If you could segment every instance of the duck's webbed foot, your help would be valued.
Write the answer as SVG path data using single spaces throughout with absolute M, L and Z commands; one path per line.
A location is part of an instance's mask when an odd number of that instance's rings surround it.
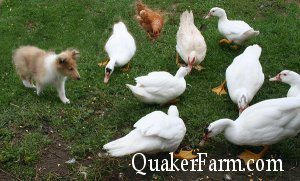
M 212 91 L 216 93 L 218 95 L 228 94 L 227 93 L 225 90 L 226 79 L 225 81 L 224 79 L 224 82 L 220 85 L 212 89 Z

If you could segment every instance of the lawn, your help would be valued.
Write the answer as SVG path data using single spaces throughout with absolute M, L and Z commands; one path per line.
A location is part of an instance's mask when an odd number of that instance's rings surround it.
M 187 9 L 193 9 L 196 27 L 202 28 L 208 49 L 204 63 L 205 69 L 199 72 L 194 70 L 186 79 L 188 86 L 177 105 L 181 116 L 187 126 L 187 133 L 181 145 L 197 148 L 203 129 L 209 123 L 221 118 L 237 118 L 239 112 L 228 96 L 218 96 L 210 90 L 223 82 L 226 68 L 236 56 L 243 52 L 246 46 L 256 43 L 262 47 L 262 55 L 260 59 L 266 79 L 264 85 L 255 97 L 251 104 L 267 99 L 287 96 L 288 85 L 269 82 L 268 78 L 285 69 L 300 72 L 299 30 L 300 26 L 300 3 L 295 0 L 249 0 L 245 1 L 231 0 L 222 1 L 216 0 L 164 0 L 143 0 L 149 6 L 163 11 L 167 20 L 161 35 L 157 41 L 151 42 L 135 20 L 134 0 L 109 0 L 105 1 L 95 0 L 71 0 L 53 1 L 31 0 L 0 0 L 0 77 L 1 81 L 0 96 L 0 180 L 53 180 L 66 179 L 83 180 L 85 172 L 88 180 L 148 180 L 152 179 L 171 180 L 195 180 L 208 177 L 213 180 L 221 180 L 226 172 L 215 173 L 205 172 L 182 173 L 150 172 L 144 177 L 136 175 L 130 164 L 131 156 L 119 158 L 109 158 L 101 156 L 103 152 L 102 145 L 126 134 L 132 129 L 133 124 L 143 116 L 155 110 L 167 111 L 168 107 L 141 104 L 131 93 L 124 83 L 134 83 L 134 78 L 152 71 L 162 70 L 175 74 L 177 67 L 175 63 L 176 52 L 175 47 L 180 14 Z M 70 47 L 76 47 L 82 55 L 78 63 L 81 81 L 67 80 L 66 85 L 66 93 L 72 104 L 66 105 L 61 103 L 55 90 L 51 88 L 46 89 L 40 97 L 31 89 L 25 89 L 16 73 L 11 60 L 13 50 L 22 45 L 33 45 L 58 52 Z M 104 68 L 99 68 L 97 63 L 107 58 L 104 46 L 112 31 L 112 25 L 120 20 L 124 22 L 136 40 L 137 51 L 132 60 L 132 68 L 127 74 L 116 68 L 108 85 L 103 84 Z M 217 18 L 203 19 L 210 9 L 215 6 L 224 7 L 230 19 L 243 19 L 260 32 L 259 36 L 249 42 L 239 50 L 233 50 L 226 46 L 217 45 L 221 37 L 217 30 Z M 279 180 L 299 180 L 300 141 L 299 135 L 274 145 L 264 158 L 282 158 L 286 172 L 255 172 L 253 176 L 255 180 L 259 178 Z M 210 158 L 233 158 L 246 148 L 236 146 L 227 142 L 221 134 L 200 150 L 208 153 Z M 250 172 L 231 172 L 233 180 L 248 180 Z M 66 161 L 73 158 L 77 159 L 75 164 L 65 164 Z M 153 157 L 165 157 L 159 154 Z

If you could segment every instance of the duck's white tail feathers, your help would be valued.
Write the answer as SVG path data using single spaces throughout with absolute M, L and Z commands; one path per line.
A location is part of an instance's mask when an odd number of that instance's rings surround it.
M 130 133 L 123 137 L 111 142 L 104 145 L 103 148 L 104 149 L 108 152 L 110 156 L 116 157 L 120 157 L 122 156 L 131 154 L 139 151 L 138 145 L 139 147 L 139 145 L 136 140 L 138 137 L 137 129 L 130 132 Z
M 139 98 L 144 98 L 144 95 L 148 94 L 144 89 L 139 86 L 135 86 L 128 84 L 125 85 L 131 90 L 133 94 L 137 96 Z
M 257 36 L 257 34 L 258 36 L 260 32 L 258 31 L 253 30 L 255 29 L 251 29 L 247 31 L 243 34 L 245 38 L 245 41 L 253 38 Z
M 113 31 L 114 33 L 121 32 L 127 32 L 127 30 L 126 26 L 123 22 L 119 22 L 119 23 L 114 24 Z
M 190 12 L 187 10 L 181 15 L 180 20 L 180 26 L 183 27 L 191 25 L 191 24 L 194 25 L 194 18 L 193 13 L 191 10 Z
M 136 86 L 128 84 L 125 85 L 133 92 L 135 92 L 135 88 Z
M 251 46 L 249 46 L 245 49 L 245 53 L 247 53 L 247 56 L 255 57 L 255 58 L 259 59 L 260 55 L 261 55 L 262 49 L 259 45 L 255 44 Z

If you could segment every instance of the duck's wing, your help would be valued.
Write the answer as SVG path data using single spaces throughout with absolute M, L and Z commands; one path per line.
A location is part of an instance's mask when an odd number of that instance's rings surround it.
M 244 33 L 249 30 L 252 29 L 248 24 L 243 21 L 238 21 L 230 20 L 227 25 L 223 27 L 223 30 L 226 35 L 238 35 Z
M 162 72 L 152 72 L 145 76 L 138 77 L 135 79 L 137 83 L 138 84 L 142 87 L 148 92 L 152 94 L 162 93 L 160 92 L 162 91 L 167 92 L 169 88 L 175 87 L 174 86 L 178 83 L 175 80 L 174 76 L 167 72 L 166 72 L 160 71 Z
M 143 117 L 137 122 L 133 126 L 138 130 L 145 136 L 157 136 L 166 139 L 170 139 L 174 138 L 183 131 L 185 132 L 185 128 L 184 124 L 178 124 L 178 119 L 181 119 L 180 118 L 172 116 L 168 116 L 168 115 L 160 111 L 155 111 Z
M 249 107 L 244 111 L 240 115 L 237 120 L 234 121 L 234 125 L 235 127 L 234 131 L 225 133 L 235 144 L 242 145 L 251 145 L 255 146 L 266 145 L 270 145 L 276 143 L 281 140 L 292 136 L 296 136 L 300 130 L 300 98 L 280 98 L 276 99 L 271 99 L 260 102 Z
M 242 118 L 250 116 L 251 117 L 255 117 L 256 122 L 258 122 L 268 124 L 287 124 L 290 119 L 288 118 L 298 116 L 300 120 L 300 98 L 292 97 L 287 97 L 289 98 L 284 98 L 272 99 L 266 100 L 253 105 L 246 109 L 240 116 Z M 276 120 L 281 120 L 281 122 L 276 122 Z M 298 121 L 299 123 L 299 127 L 300 125 L 300 121 Z M 254 121 L 253 124 L 255 124 Z

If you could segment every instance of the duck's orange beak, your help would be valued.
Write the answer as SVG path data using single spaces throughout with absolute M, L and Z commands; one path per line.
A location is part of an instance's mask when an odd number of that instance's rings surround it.
M 104 83 L 108 83 L 108 82 L 110 78 L 110 74 L 111 73 L 107 72 L 106 71 L 104 79 Z
M 209 138 L 208 137 L 208 133 L 204 133 L 202 138 L 200 142 L 199 143 L 200 147 L 201 145 L 202 147 Z
M 207 19 L 211 17 L 213 15 L 209 12 L 204 18 L 205 19 Z
M 281 74 L 278 74 L 274 77 L 269 79 L 269 81 L 282 81 L 281 76 Z

